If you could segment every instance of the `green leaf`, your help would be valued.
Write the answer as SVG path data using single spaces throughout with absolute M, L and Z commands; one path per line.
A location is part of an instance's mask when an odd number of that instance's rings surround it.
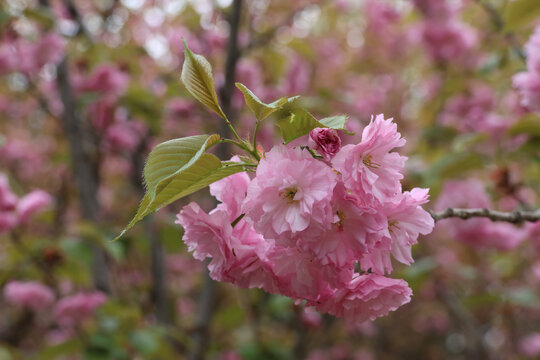
M 153 149 L 148 158 L 144 170 L 144 178 L 147 190 L 151 197 L 155 197 L 156 191 L 159 191 L 158 186 L 166 186 L 167 182 L 171 180 L 174 175 L 182 170 L 191 166 L 199 159 L 206 150 L 217 143 L 220 139 L 219 135 L 215 134 L 213 135 L 200 135 L 170 140 L 158 145 Z
M 529 24 L 533 20 L 540 16 L 540 2 L 537 0 L 514 0 L 516 1 L 509 2 L 505 9 L 503 16 L 505 25 L 504 30 L 508 32 Z
M 346 117 L 344 116 L 336 116 L 323 119 L 319 121 L 311 114 L 303 108 L 298 108 L 290 110 L 287 115 L 278 120 L 276 124 L 280 128 L 284 141 L 286 144 L 297 138 L 307 134 L 315 128 L 329 128 L 346 131 L 345 127 Z
M 191 95 L 203 104 L 211 109 L 224 119 L 226 119 L 226 116 L 219 105 L 212 74 L 212 69 L 210 63 L 202 56 L 191 52 L 184 39 L 185 53 L 185 59 L 183 65 L 181 76 L 181 80 Z
M 244 171 L 244 163 L 221 162 L 215 155 L 204 153 L 209 148 L 220 140 L 218 135 L 199 135 L 171 140 L 159 145 L 151 152 L 144 170 L 144 175 L 147 191 L 140 204 L 136 214 L 129 224 L 115 240 L 119 238 L 136 223 L 154 211 L 207 186 L 221 179 L 238 172 Z
M 514 124 L 509 130 L 509 134 L 511 135 L 526 134 L 534 136 L 540 136 L 540 116 L 533 114 L 528 114 L 523 117 Z
M 329 117 L 319 120 L 320 123 L 329 128 L 342 130 L 346 133 L 350 135 L 354 135 L 356 133 L 348 131 L 345 127 L 348 117 L 344 115 L 339 115 L 335 116 Z
M 251 91 L 247 87 L 240 83 L 236 83 L 236 87 L 243 93 L 244 97 L 246 103 L 257 119 L 257 120 L 261 121 L 263 120 L 286 104 L 292 99 L 294 99 L 297 97 L 289 98 L 283 97 L 269 104 L 263 102 Z

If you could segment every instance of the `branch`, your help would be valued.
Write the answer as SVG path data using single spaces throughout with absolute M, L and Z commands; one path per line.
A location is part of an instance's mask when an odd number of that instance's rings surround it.
M 85 143 L 88 141 L 87 134 L 84 130 L 82 121 L 76 108 L 76 101 L 73 89 L 70 82 L 67 58 L 66 56 L 57 67 L 57 84 L 64 110 L 61 118 L 64 131 L 70 147 L 73 172 L 79 192 L 80 205 L 83 218 L 93 223 L 97 223 L 101 210 L 97 195 L 99 184 L 99 164 L 94 160 Z M 108 278 L 106 256 L 104 251 L 98 245 L 92 244 L 93 254 L 93 258 L 92 271 L 96 287 L 101 290 L 109 294 L 110 290 Z
M 475 217 L 488 218 L 493 221 L 501 221 L 513 223 L 515 224 L 525 222 L 535 222 L 540 220 L 540 209 L 532 211 L 522 211 L 518 210 L 511 212 L 503 212 L 484 208 L 484 209 L 477 208 L 477 209 L 447 208 L 446 210 L 439 212 L 428 211 L 434 220 L 436 222 L 443 219 L 452 218 L 470 219 Z

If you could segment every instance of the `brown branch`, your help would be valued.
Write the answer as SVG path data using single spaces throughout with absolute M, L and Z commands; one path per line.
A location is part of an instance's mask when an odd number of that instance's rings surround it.
M 88 134 L 84 132 L 82 121 L 76 109 L 76 100 L 74 96 L 74 92 L 70 82 L 67 59 L 65 57 L 57 67 L 57 84 L 64 110 L 61 118 L 64 131 L 70 146 L 73 170 L 79 193 L 80 205 L 83 218 L 93 223 L 97 223 L 98 216 L 101 211 L 100 205 L 98 200 L 99 174 L 99 163 L 96 162 L 88 148 Z M 92 244 L 93 254 L 92 272 L 96 288 L 107 293 L 111 292 L 108 278 L 106 256 L 104 251 L 96 244 Z
M 216 282 L 210 278 L 207 268 L 205 266 L 204 275 L 204 283 L 203 288 L 199 296 L 199 303 L 197 324 L 192 338 L 193 342 L 188 357 L 189 360 L 200 360 L 205 358 L 205 353 L 208 347 L 210 341 L 209 336 L 209 330 L 216 302 Z M 236 66 L 241 54 L 238 48 L 238 34 L 241 18 L 242 0 L 234 0 L 228 20 L 230 26 L 230 30 L 225 68 L 225 82 L 220 91 L 221 102 L 223 110 L 229 119 L 233 119 L 231 102 L 233 94 L 236 71 Z M 230 144 L 226 143 L 222 143 L 218 150 L 218 155 L 222 158 L 226 158 L 230 157 Z M 225 138 L 230 137 L 230 129 L 224 120 L 220 124 L 220 134 Z
M 493 221 L 500 221 L 513 223 L 515 224 L 525 222 L 535 222 L 540 220 L 540 210 L 528 211 L 522 211 L 518 210 L 510 212 L 504 212 L 482 208 L 471 209 L 455 208 L 447 208 L 445 211 L 436 212 L 429 210 L 428 211 L 434 220 L 436 222 L 443 219 L 452 218 L 468 219 L 478 217 L 483 218 L 487 218 Z

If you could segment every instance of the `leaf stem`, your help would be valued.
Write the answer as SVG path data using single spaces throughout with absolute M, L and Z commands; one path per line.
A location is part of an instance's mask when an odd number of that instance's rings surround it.
M 258 154 L 256 149 L 251 149 L 249 143 L 248 145 L 245 141 L 239 140 L 241 141 L 237 141 L 230 139 L 223 138 L 219 141 L 222 143 L 229 143 L 237 146 L 251 155 L 258 161 L 260 160 L 260 156 Z
M 259 128 L 261 122 L 258 118 L 256 124 L 256 125 L 253 136 L 253 149 L 256 150 L 257 146 L 257 136 Z

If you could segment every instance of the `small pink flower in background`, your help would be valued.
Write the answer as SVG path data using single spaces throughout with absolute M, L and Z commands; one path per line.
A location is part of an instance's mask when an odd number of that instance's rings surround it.
M 95 310 L 106 302 L 106 296 L 100 292 L 93 292 L 85 293 L 81 292 L 74 295 L 65 297 L 59 300 L 56 305 L 54 311 L 57 323 L 63 326 L 71 326 L 81 322 L 89 318 L 94 314 Z
M 320 313 L 313 307 L 305 307 L 302 311 L 301 315 L 301 319 L 304 325 L 315 328 L 320 326 L 322 322 L 322 317 Z
M 46 192 L 42 190 L 35 190 L 24 196 L 20 200 L 17 204 L 16 210 L 18 218 L 19 223 L 24 223 L 28 221 L 34 214 L 41 212 L 51 205 L 53 202 L 51 195 Z
M 519 348 L 522 354 L 529 357 L 535 357 L 540 356 L 540 333 L 532 333 L 521 339 L 519 344 Z
M 521 72 L 513 76 L 513 85 L 518 91 L 521 98 L 521 105 L 530 110 L 536 112 L 540 112 L 540 26 L 538 26 L 530 38 L 525 47 L 527 55 L 527 71 Z
M 129 75 L 126 73 L 118 69 L 115 65 L 109 64 L 102 64 L 93 69 L 91 75 L 86 78 L 80 79 L 77 85 L 79 91 L 96 92 L 115 97 L 122 95 L 126 91 L 130 81 Z
M 336 130 L 327 128 L 314 128 L 310 133 L 310 138 L 309 145 L 319 152 L 326 160 L 330 160 L 338 153 L 341 148 L 341 139 Z
M 147 127 L 143 122 L 137 121 L 117 121 L 117 122 L 108 127 L 105 134 L 105 139 L 107 146 L 109 146 L 112 151 L 119 152 L 123 151 L 132 152 L 140 145 L 141 139 L 147 131 Z
M 393 279 L 374 274 L 369 274 L 365 275 L 361 275 L 352 280 L 346 288 L 337 290 L 335 296 L 330 301 L 321 303 L 317 308 L 322 311 L 338 317 L 342 317 L 347 321 L 359 323 L 369 320 L 374 320 L 376 317 L 385 315 L 389 312 L 395 310 L 402 305 L 409 302 L 412 294 L 412 291 L 404 280 L 398 279 Z
M 17 217 L 15 213 L 16 205 L 17 207 L 18 198 L 11 190 L 7 176 L 3 174 L 0 174 L 0 233 L 8 231 L 12 229 L 17 223 Z
M 430 56 L 434 62 L 453 62 L 462 60 L 476 44 L 479 40 L 475 29 L 457 20 L 452 19 L 447 21 L 429 20 L 423 23 L 420 28 L 420 37 Z
M 3 292 L 5 298 L 8 303 L 36 311 L 46 308 L 54 302 L 55 296 L 53 291 L 48 287 L 36 281 L 23 282 L 19 281 L 10 281 L 5 286 Z

